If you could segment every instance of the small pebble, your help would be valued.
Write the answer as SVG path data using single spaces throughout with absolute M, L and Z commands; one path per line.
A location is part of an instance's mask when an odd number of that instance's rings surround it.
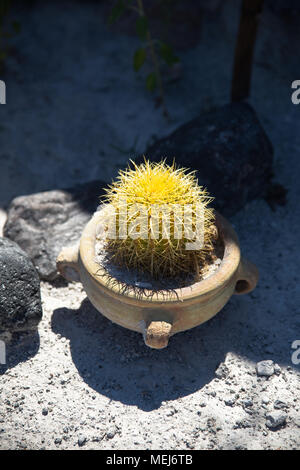
M 273 375 L 274 373 L 274 364 L 272 360 L 263 360 L 265 361 L 261 361 L 256 364 L 256 372 L 258 376 L 264 376 L 269 377 Z
M 285 413 L 281 411 L 277 410 L 271 412 L 266 415 L 266 426 L 269 428 L 274 429 L 285 424 L 286 422 L 286 413 Z
M 287 403 L 284 402 L 280 400 L 276 400 L 274 403 L 274 409 L 283 409 L 288 407 Z
M 232 406 L 230 407 L 234 406 L 235 402 L 235 401 L 234 399 L 226 399 L 228 400 L 224 400 L 224 402 L 226 406 Z
M 242 401 L 243 406 L 246 407 L 252 407 L 253 405 L 253 401 L 250 399 L 246 399 Z
M 224 363 L 221 363 L 218 367 L 215 372 L 215 374 L 217 378 L 222 379 L 226 378 L 229 372 L 229 371 L 227 367 Z
M 115 427 L 110 428 L 107 432 L 106 435 L 106 437 L 109 439 L 115 438 L 113 437 L 115 436 L 117 432 L 117 428 Z
M 79 436 L 78 441 L 78 446 L 82 447 L 87 442 L 87 438 L 84 436 Z
M 281 369 L 279 365 L 278 364 L 274 364 L 274 370 L 275 374 L 279 375 L 281 371 Z
M 298 415 L 296 415 L 293 420 L 294 424 L 299 428 L 300 428 L 300 414 Z

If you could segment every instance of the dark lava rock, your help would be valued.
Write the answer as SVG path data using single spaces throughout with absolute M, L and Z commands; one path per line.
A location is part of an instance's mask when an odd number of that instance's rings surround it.
M 13 332 L 18 331 L 35 330 L 42 317 L 42 311 L 40 295 L 40 283 L 38 275 L 32 263 L 26 254 L 17 244 L 4 238 L 0 238 L 0 331 L 8 331 Z
M 240 209 L 249 201 L 266 193 L 272 173 L 273 148 L 269 140 L 258 120 L 254 111 L 247 103 L 232 103 L 204 114 L 180 127 L 167 137 L 159 140 L 144 153 L 151 161 L 158 161 L 165 157 L 168 163 L 172 163 L 174 158 L 177 164 L 197 171 L 199 184 L 206 187 L 211 195 L 216 197 L 212 205 L 226 215 L 231 215 Z M 138 158 L 138 162 L 143 160 Z
M 101 181 L 92 181 L 69 189 L 48 191 L 15 198 L 11 203 L 8 209 L 8 215 L 3 234 L 8 238 L 18 243 L 31 259 L 42 279 L 47 280 L 53 280 L 58 276 L 56 268 L 56 259 L 62 247 L 70 245 L 78 241 L 84 227 L 99 204 L 99 197 L 102 193 L 102 189 L 105 183 Z

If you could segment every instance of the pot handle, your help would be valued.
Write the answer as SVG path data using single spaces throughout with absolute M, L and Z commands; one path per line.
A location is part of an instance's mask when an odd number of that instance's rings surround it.
M 259 275 L 257 267 L 251 262 L 245 258 L 242 257 L 240 264 L 238 269 L 237 280 L 234 293 L 238 295 L 245 294 L 251 292 L 256 286 L 258 281 Z
M 57 258 L 56 263 L 58 272 L 67 280 L 72 282 L 73 281 L 79 281 L 80 279 L 78 262 L 79 250 L 79 244 L 78 244 L 67 247 L 64 247 L 61 251 Z
M 146 328 L 144 334 L 144 340 L 146 345 L 152 348 L 157 349 L 161 349 L 167 347 L 169 339 L 171 335 L 172 323 L 164 321 L 151 321 Z

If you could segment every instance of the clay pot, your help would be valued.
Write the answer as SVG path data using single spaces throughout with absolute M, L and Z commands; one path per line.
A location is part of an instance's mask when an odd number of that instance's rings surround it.
M 207 279 L 196 282 L 190 286 L 170 291 L 168 290 L 156 291 L 136 289 L 122 284 L 108 274 L 105 269 L 95 262 L 95 249 L 96 233 L 99 222 L 99 212 L 96 212 L 83 231 L 79 246 L 64 248 L 57 259 L 57 269 L 68 280 L 80 280 L 92 304 L 105 316 L 115 323 L 143 334 L 146 345 L 158 349 L 166 347 L 170 337 L 176 333 L 198 326 L 211 318 L 221 310 L 233 294 L 244 294 L 253 290 L 257 284 L 258 276 L 257 268 L 247 260 L 241 257 L 238 239 L 234 230 L 228 221 L 219 214 L 216 214 L 216 223 L 219 233 L 224 245 L 224 255 L 220 266 L 216 272 Z

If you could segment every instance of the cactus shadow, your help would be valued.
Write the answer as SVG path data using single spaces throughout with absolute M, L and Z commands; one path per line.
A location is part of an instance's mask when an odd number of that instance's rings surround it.
M 159 408 L 163 401 L 175 400 L 193 393 L 201 389 L 215 377 L 215 370 L 224 359 L 229 351 L 235 351 L 253 361 L 258 361 L 260 356 L 259 340 L 254 341 L 254 334 L 248 324 L 242 322 L 234 307 L 229 304 L 215 317 L 208 322 L 191 330 L 172 336 L 168 348 L 161 350 L 153 350 L 145 346 L 141 334 L 126 329 L 114 324 L 99 313 L 86 297 L 78 310 L 63 308 L 55 309 L 52 318 L 52 330 L 69 339 L 72 359 L 80 375 L 87 384 L 97 392 L 110 398 L 128 405 L 134 405 L 147 412 Z

